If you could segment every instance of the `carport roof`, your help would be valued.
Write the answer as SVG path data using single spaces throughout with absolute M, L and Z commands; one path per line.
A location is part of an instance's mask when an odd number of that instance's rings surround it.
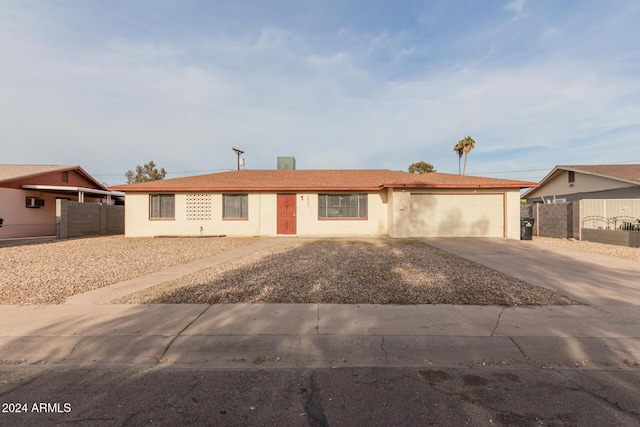
M 377 170 L 242 170 L 148 182 L 110 187 L 110 189 L 128 192 L 173 191 L 261 191 L 330 190 L 368 191 L 391 187 L 396 188 L 463 188 L 467 189 L 488 188 L 520 188 L 537 187 L 537 183 L 532 182 L 440 173 L 412 174 L 405 172 L 375 169 Z

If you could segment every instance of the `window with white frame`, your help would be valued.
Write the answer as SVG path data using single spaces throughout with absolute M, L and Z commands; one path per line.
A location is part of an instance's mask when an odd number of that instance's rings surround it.
M 318 194 L 318 219 L 330 219 L 334 218 L 343 219 L 367 219 L 367 205 L 368 199 L 366 193 L 359 193 L 355 194 Z

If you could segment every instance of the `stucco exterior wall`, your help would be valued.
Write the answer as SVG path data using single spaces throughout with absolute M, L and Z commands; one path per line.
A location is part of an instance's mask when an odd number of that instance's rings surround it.
M 0 238 L 14 238 L 48 236 L 54 236 L 56 233 L 56 195 L 35 191 L 7 188 L 0 188 L 0 218 L 4 219 L 3 226 L 0 230 Z M 37 197 L 45 200 L 44 207 L 36 208 L 26 208 L 26 197 Z
M 505 191 L 505 238 L 520 240 L 520 192 L 516 189 L 510 189 Z
M 191 193 L 175 193 L 175 219 L 151 219 L 149 213 L 150 193 L 127 193 L 125 197 L 125 235 L 129 237 L 158 236 L 192 236 L 235 235 L 242 236 L 265 235 L 275 235 L 276 229 L 275 218 L 276 200 L 275 195 L 269 195 L 258 193 L 248 193 L 248 219 L 223 220 L 222 193 L 201 193 L 211 195 L 210 214 L 194 218 L 187 218 L 187 198 Z M 269 223 L 272 216 L 270 212 L 274 212 L 272 227 Z
M 248 192 L 248 218 L 244 220 L 223 220 L 222 192 L 210 192 L 211 202 L 211 214 L 209 219 L 187 219 L 187 197 L 189 193 L 175 193 L 175 219 L 149 219 L 149 193 L 128 193 L 125 197 L 125 235 L 130 237 L 170 235 L 175 236 L 221 235 L 254 236 L 258 235 L 273 236 L 277 235 L 277 193 Z M 343 220 L 339 219 L 323 220 L 318 219 L 318 194 L 313 192 L 282 193 L 296 195 L 296 227 L 298 236 L 383 235 L 387 235 L 387 196 L 386 191 L 368 193 L 368 220 Z
M 3 226 L 0 230 L 0 239 L 31 237 L 52 236 L 57 236 L 57 222 L 56 203 L 58 199 L 70 199 L 77 202 L 78 196 L 74 195 L 59 194 L 41 191 L 7 188 L 0 187 L 0 218 L 4 219 Z M 37 208 L 26 208 L 26 197 L 36 197 L 44 200 L 44 206 Z M 100 198 L 85 197 L 85 204 L 100 206 Z
M 211 192 L 206 194 L 210 201 L 210 215 L 204 215 L 205 219 L 189 218 L 187 214 L 187 199 L 190 193 L 175 193 L 175 219 L 149 219 L 149 193 L 130 193 L 126 194 L 125 213 L 125 236 L 134 237 L 170 235 L 175 236 L 222 235 L 253 236 L 257 235 L 272 236 L 277 235 L 277 193 L 248 192 L 248 218 L 244 220 L 222 220 L 222 192 Z M 386 189 L 379 191 L 368 192 L 368 219 L 318 219 L 318 192 L 283 193 L 296 195 L 296 236 L 347 236 L 351 235 L 372 236 L 411 237 L 411 193 L 417 192 L 401 189 Z M 447 189 L 444 193 L 476 194 L 480 197 L 484 194 L 503 194 L 504 208 L 500 210 L 504 220 L 504 236 L 513 239 L 520 239 L 520 195 L 518 189 L 495 189 L 463 190 Z M 340 194 L 345 192 L 326 192 L 330 194 Z M 437 195 L 437 191 L 429 191 L 428 193 Z M 473 211 L 473 205 L 468 208 Z
M 393 203 L 391 207 L 392 225 L 392 229 L 390 235 L 391 237 L 402 238 L 410 237 L 410 198 L 411 192 L 407 190 L 392 189 L 393 195 L 391 199 Z

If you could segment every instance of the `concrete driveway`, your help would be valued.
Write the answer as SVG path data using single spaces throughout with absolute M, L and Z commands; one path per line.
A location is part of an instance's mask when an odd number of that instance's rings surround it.
M 422 240 L 438 248 L 476 262 L 532 284 L 554 290 L 588 305 L 640 305 L 640 263 L 624 259 L 546 246 L 535 242 L 504 239 L 452 238 L 429 238 Z

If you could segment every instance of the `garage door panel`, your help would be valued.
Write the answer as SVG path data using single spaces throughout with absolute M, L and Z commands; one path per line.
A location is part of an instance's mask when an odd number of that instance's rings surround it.
M 415 237 L 504 237 L 504 196 L 500 194 L 412 194 L 410 207 L 411 235 Z

